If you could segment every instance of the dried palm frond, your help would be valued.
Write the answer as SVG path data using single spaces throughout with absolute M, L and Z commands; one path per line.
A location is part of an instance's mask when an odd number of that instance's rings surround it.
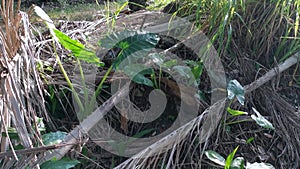
M 43 90 L 40 84 L 41 81 L 37 72 L 35 62 L 35 56 L 32 39 L 31 40 L 32 34 L 30 30 L 28 18 L 26 13 L 19 11 L 21 1 L 19 0 L 15 9 L 13 0 L 2 0 L 0 11 L 4 28 L 1 28 L 0 33 L 0 55 L 1 67 L 0 72 L 1 76 L 0 83 L 0 94 L 1 132 L 6 134 L 1 136 L 1 151 L 4 152 L 9 150 L 14 152 L 14 147 L 18 144 L 13 144 L 8 131 L 9 128 L 14 128 L 16 131 L 21 145 L 26 148 L 30 148 L 37 144 L 41 145 L 40 132 L 39 134 L 36 118 L 38 116 L 42 116 L 46 117 L 46 110 L 44 106 Z M 23 168 L 28 165 L 28 161 L 34 162 L 35 154 L 24 156 L 18 156 L 14 153 L 14 160 L 8 157 L 1 161 L 2 168 L 9 168 L 14 167 L 19 168 Z

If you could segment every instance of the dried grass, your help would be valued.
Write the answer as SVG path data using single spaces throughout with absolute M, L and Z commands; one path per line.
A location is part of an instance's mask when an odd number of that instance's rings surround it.
M 46 121 L 49 120 L 46 111 L 44 104 L 43 91 L 39 74 L 36 69 L 36 64 L 35 55 L 29 21 L 26 13 L 19 11 L 21 1 L 19 0 L 15 7 L 14 0 L 2 0 L 0 12 L 4 26 L 0 31 L 0 47 L 1 53 L 0 57 L 1 61 L 1 77 L 0 84 L 1 88 L 0 92 L 1 106 L 1 132 L 6 134 L 6 136 L 1 135 L 1 152 L 11 151 L 14 152 L 14 148 L 17 144 L 11 142 L 10 135 L 7 129 L 12 127 L 16 129 L 18 136 L 20 140 L 20 144 L 26 148 L 30 148 L 37 144 L 42 145 L 39 131 L 35 130 L 37 127 L 36 117 L 44 117 Z M 35 153 L 27 156 L 18 156 L 14 154 L 13 158 L 8 157 L 1 160 L 2 168 L 12 168 L 10 167 L 22 168 L 34 162 L 35 158 Z

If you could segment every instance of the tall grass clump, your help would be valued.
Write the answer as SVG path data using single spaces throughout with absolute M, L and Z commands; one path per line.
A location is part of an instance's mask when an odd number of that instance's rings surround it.
M 296 52 L 299 48 L 299 14 L 300 10 L 299 5 L 299 1 L 295 0 L 290 1 L 284 0 L 266 0 L 262 1 L 256 0 L 251 1 L 223 0 L 215 0 L 211 1 L 201 0 L 194 0 L 190 1 L 186 0 L 179 0 L 174 2 L 179 4 L 175 14 L 180 14 L 182 16 L 193 15 L 195 23 L 205 34 L 209 36 L 220 54 L 233 54 L 233 48 L 237 47 L 237 51 L 247 50 L 254 55 L 255 59 L 265 57 L 260 61 L 263 63 L 272 63 L 274 60 L 273 55 L 277 61 L 282 61 Z

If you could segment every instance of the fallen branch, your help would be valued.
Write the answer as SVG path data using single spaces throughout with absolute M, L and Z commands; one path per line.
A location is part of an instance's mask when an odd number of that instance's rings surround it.
M 250 84 L 245 86 L 245 93 L 249 93 L 258 88 L 264 84 L 269 81 L 275 76 L 281 73 L 292 66 L 298 62 L 299 62 L 300 58 L 300 52 L 298 52 L 292 56 L 284 61 L 283 63 L 267 72 L 265 75 L 256 80 Z
M 5 152 L 1 152 L 0 155 L 0 159 L 10 156 L 14 156 L 14 153 L 19 155 L 32 154 L 43 152 L 50 150 L 56 149 L 67 146 L 67 144 L 56 144 L 54 145 L 44 146 L 28 148 L 17 150 Z M 80 143 L 75 143 L 78 144 Z

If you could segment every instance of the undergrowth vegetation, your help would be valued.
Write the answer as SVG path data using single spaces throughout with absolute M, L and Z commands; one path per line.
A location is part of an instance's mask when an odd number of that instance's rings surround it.
M 0 162 L 1 168 L 172 168 L 233 168 L 237 169 L 268 168 L 300 168 L 300 118 L 299 114 L 300 98 L 300 72 L 298 67 L 300 57 L 299 24 L 300 2 L 296 0 L 258 0 L 246 1 L 224 0 L 179 0 L 149 1 L 144 11 L 134 12 L 127 7 L 133 2 L 124 1 L 70 5 L 62 1 L 57 5 L 64 8 L 43 9 L 37 6 L 20 10 L 22 1 L 2 0 L 1 8 L 0 49 L 0 111 L 1 145 Z M 145 122 L 131 120 L 132 108 L 125 107 L 130 103 L 141 112 L 152 110 L 153 101 L 166 102 L 165 110 L 157 119 L 150 121 L 151 116 L 143 115 Z M 190 34 L 178 39 L 170 36 L 176 32 L 172 23 L 177 22 L 179 17 L 192 24 L 186 24 Z M 181 118 L 189 118 L 195 104 L 197 108 L 196 116 L 186 121 L 172 132 L 157 138 Z M 157 10 L 169 13 L 167 23 L 163 28 L 167 33 L 148 32 L 165 15 Z M 216 65 L 208 64 L 205 57 L 199 58 L 199 54 L 208 55 L 217 54 L 217 59 L 222 63 L 223 71 Z M 195 40 L 191 37 L 200 31 L 210 40 L 200 49 L 196 49 L 199 39 Z M 113 129 L 128 139 L 117 141 L 112 139 Z M 226 78 L 217 81 L 219 70 Z M 216 93 L 220 95 L 220 99 L 212 101 Z M 142 138 L 144 147 L 140 148 Z M 101 132 L 106 134 L 98 137 Z

